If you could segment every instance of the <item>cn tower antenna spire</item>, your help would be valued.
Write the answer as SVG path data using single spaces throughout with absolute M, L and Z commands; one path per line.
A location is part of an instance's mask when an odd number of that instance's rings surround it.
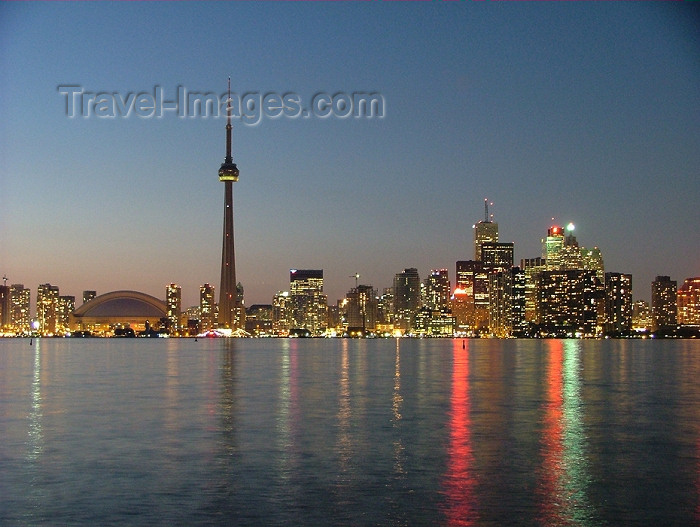
M 230 75 L 228 78 L 228 94 L 226 102 L 227 119 L 226 132 L 226 139 L 227 143 L 226 148 L 226 163 L 232 163 L 232 135 L 231 112 L 231 108 L 232 98 L 231 100 Z

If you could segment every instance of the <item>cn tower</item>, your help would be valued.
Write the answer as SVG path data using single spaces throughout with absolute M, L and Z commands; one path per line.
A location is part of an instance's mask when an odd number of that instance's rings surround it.
M 219 179 L 225 186 L 222 257 L 219 305 L 218 328 L 235 329 L 238 311 L 238 301 L 235 265 L 233 208 L 233 182 L 238 181 L 239 171 L 232 157 L 232 134 L 231 113 L 230 76 L 228 82 L 226 138 L 226 157 L 219 170 Z

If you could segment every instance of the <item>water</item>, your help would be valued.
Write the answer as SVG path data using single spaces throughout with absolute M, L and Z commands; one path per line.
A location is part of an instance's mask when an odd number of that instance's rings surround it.
M 700 343 L 689 341 L 559 341 L 433 340 L 199 339 L 35 339 L 0 339 L 0 525 L 547 525 L 700 525 Z

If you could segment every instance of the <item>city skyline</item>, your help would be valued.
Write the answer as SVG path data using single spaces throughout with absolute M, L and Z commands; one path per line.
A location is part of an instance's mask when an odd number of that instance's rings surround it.
M 447 268 L 454 285 L 454 262 L 473 258 L 473 226 L 480 218 L 481 200 L 490 198 L 502 241 L 515 243 L 515 261 L 541 256 L 540 241 L 552 223 L 575 223 L 580 244 L 602 249 L 606 270 L 634 275 L 634 298 L 649 300 L 653 277 L 666 274 L 679 282 L 700 274 L 700 236 L 698 229 L 700 126 L 697 7 L 659 5 L 453 5 L 377 5 L 231 5 L 173 5 L 165 28 L 152 31 L 144 21 L 161 17 L 161 6 L 95 6 L 90 11 L 68 6 L 3 5 L 0 149 L 2 181 L 0 272 L 35 291 L 38 284 L 51 283 L 79 299 L 83 290 L 137 290 L 160 298 L 171 281 L 182 285 L 183 305 L 195 305 L 201 284 L 218 282 L 221 188 L 212 176 L 212 163 L 220 160 L 222 118 L 69 118 L 58 86 L 79 85 L 86 91 L 118 93 L 149 92 L 159 85 L 170 97 L 177 87 L 221 93 L 221 78 L 231 74 L 234 92 L 298 92 L 304 100 L 319 92 L 378 92 L 386 101 L 383 118 L 264 118 L 256 126 L 234 121 L 237 160 L 245 165 L 246 179 L 236 189 L 237 280 L 245 286 L 246 304 L 267 303 L 278 290 L 287 290 L 290 267 L 324 269 L 329 304 L 346 295 L 359 272 L 363 284 L 386 288 L 403 268 L 418 268 L 422 280 L 433 269 Z M 204 12 L 214 19 L 258 20 L 266 23 L 212 29 L 199 20 Z M 243 62 L 228 57 L 259 47 Z M 74 31 L 67 37 L 58 32 L 63 22 Z M 275 20 L 295 21 L 294 32 Z M 176 40 L 185 32 L 201 38 Z M 36 51 L 33 42 L 53 42 Z

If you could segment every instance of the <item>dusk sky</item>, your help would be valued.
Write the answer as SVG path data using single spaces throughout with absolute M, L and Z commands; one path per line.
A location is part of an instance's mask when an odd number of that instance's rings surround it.
M 324 269 L 325 289 L 331 305 L 356 283 L 352 275 L 382 291 L 404 267 L 417 267 L 422 279 L 434 268 L 447 268 L 454 286 L 456 260 L 473 259 L 473 224 L 483 217 L 483 198 L 489 198 L 502 241 L 515 242 L 515 261 L 542 255 L 540 241 L 552 223 L 574 223 L 579 244 L 602 249 L 606 271 L 633 273 L 634 299 L 650 299 L 650 282 L 659 274 L 680 282 L 700 272 L 700 2 L 414 2 L 307 2 L 1 3 L 0 12 L 0 273 L 30 288 L 34 306 L 37 284 L 50 282 L 81 304 L 82 291 L 138 290 L 163 299 L 168 282 L 181 284 L 184 308 L 198 303 L 199 286 L 207 281 L 219 289 L 224 186 L 217 178 L 225 153 L 225 117 L 115 116 L 67 116 L 67 99 L 58 86 L 79 86 L 85 92 L 107 92 L 123 98 L 160 87 L 167 98 L 175 99 L 179 86 L 191 92 L 225 93 L 228 75 L 235 93 L 296 94 L 307 108 L 316 93 L 375 92 L 384 98 L 384 117 L 263 117 L 255 126 L 234 119 L 233 155 L 241 174 L 234 186 L 237 278 L 244 285 L 246 304 L 270 303 L 275 292 L 289 289 L 289 268 Z

